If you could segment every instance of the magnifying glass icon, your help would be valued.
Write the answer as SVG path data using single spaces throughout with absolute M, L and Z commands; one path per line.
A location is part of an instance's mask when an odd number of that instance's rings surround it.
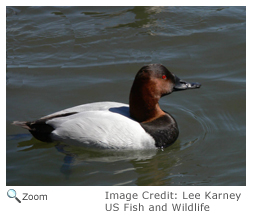
M 13 189 L 9 189 L 7 193 L 7 196 L 10 198 L 15 198 L 20 204 L 21 202 L 16 196 L 16 191 Z

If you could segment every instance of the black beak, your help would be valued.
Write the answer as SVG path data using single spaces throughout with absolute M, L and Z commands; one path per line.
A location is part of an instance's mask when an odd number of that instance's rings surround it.
M 197 82 L 192 82 L 192 83 L 181 80 L 181 79 L 174 75 L 175 79 L 175 85 L 173 91 L 177 91 L 182 90 L 191 89 L 200 88 L 201 84 Z

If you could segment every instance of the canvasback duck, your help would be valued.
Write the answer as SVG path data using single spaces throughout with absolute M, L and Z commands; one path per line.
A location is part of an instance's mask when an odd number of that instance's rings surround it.
M 170 72 L 167 68 L 160 64 L 150 64 L 141 68 L 138 72 L 133 83 L 130 93 L 129 101 L 129 105 L 116 102 L 98 102 L 81 105 L 60 111 L 41 118 L 35 121 L 25 122 L 14 121 L 13 124 L 28 129 L 34 137 L 44 142 L 60 141 L 70 144 L 88 147 L 95 147 L 115 149 L 133 149 L 164 148 L 174 143 L 178 136 L 179 132 L 177 124 L 174 118 L 168 113 L 161 109 L 158 102 L 161 97 L 169 94 L 177 90 L 182 90 L 198 88 L 202 85 L 198 83 L 189 83 L 182 80 Z

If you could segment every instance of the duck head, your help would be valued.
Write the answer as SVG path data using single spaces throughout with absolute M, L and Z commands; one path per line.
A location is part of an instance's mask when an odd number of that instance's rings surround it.
M 160 64 L 149 64 L 151 65 L 143 66 L 137 73 L 131 89 L 130 96 L 129 100 L 130 114 L 132 118 L 139 122 L 149 122 L 165 114 L 161 109 L 158 103 L 160 98 L 173 92 L 174 91 L 199 88 L 202 85 L 198 83 L 192 83 L 182 80 L 169 71 L 166 67 Z

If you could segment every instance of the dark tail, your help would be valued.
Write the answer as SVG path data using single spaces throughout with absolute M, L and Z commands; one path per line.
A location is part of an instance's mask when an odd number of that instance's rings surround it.
M 64 117 L 76 114 L 78 112 L 71 112 L 62 114 L 57 115 L 53 115 L 49 116 L 46 118 L 42 118 L 35 121 L 29 122 L 21 121 L 23 122 L 18 121 L 14 121 L 12 124 L 26 129 L 29 130 L 32 135 L 37 139 L 44 142 L 52 142 L 50 135 L 53 130 L 55 130 L 52 126 L 46 123 L 49 120 L 56 118 Z
M 12 124 L 16 126 L 19 126 L 30 131 L 31 134 L 37 139 L 44 142 L 52 142 L 52 140 L 50 136 L 51 132 L 55 129 L 53 127 L 47 124 L 46 125 L 46 121 L 42 119 L 32 122 L 26 122 L 14 121 Z

